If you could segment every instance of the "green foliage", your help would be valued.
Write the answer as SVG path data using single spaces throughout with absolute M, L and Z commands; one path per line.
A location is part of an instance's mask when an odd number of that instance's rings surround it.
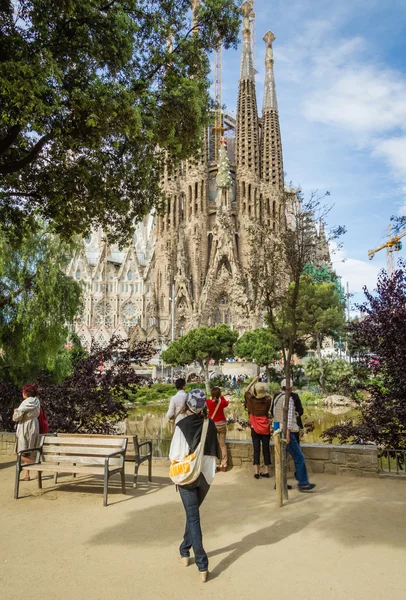
M 192 329 L 188 333 L 169 344 L 168 348 L 162 354 L 162 360 L 168 364 L 172 364 L 176 366 L 188 364 L 196 361 L 201 364 L 208 365 L 208 361 L 212 360 L 216 361 L 223 360 L 233 355 L 233 346 L 238 337 L 238 333 L 230 328 L 228 325 L 222 325 L 215 327 L 202 327 L 198 329 Z
M 300 392 L 300 397 L 302 404 L 307 405 L 309 405 L 317 403 L 321 398 L 321 397 L 308 390 L 307 390 Z
M 309 337 L 315 341 L 321 347 L 322 340 L 327 336 L 337 337 L 338 333 L 343 331 L 345 326 L 345 306 L 341 299 L 336 287 L 334 283 L 323 282 L 319 283 L 314 283 L 309 276 L 302 276 L 300 280 L 299 299 L 297 310 L 297 317 L 299 329 L 299 335 L 302 337 Z
M 228 325 L 220 325 L 216 327 L 202 327 L 198 329 L 193 329 L 183 336 L 170 343 L 167 349 L 162 353 L 161 357 L 164 362 L 175 365 L 175 366 L 189 364 L 196 361 L 203 367 L 205 376 L 206 393 L 210 395 L 209 372 L 209 361 L 213 360 L 217 362 L 225 359 L 233 355 L 233 347 L 238 338 L 238 333 L 230 328 Z
M 151 385 L 130 385 L 124 390 L 120 388 L 116 388 L 114 391 L 114 397 L 122 402 L 137 403 L 144 405 L 151 403 L 166 401 L 178 392 L 173 384 L 156 383 Z M 186 391 L 188 392 L 201 386 L 194 384 L 186 384 Z
M 230 165 L 227 153 L 226 147 L 221 143 L 219 152 L 218 171 L 216 178 L 217 187 L 221 189 L 228 189 L 232 184 L 232 180 L 230 172 Z
M 314 283 L 333 283 L 342 302 L 346 301 L 345 300 L 345 292 L 340 279 L 333 270 L 332 271 L 329 265 L 316 266 L 314 263 L 307 263 L 304 268 L 302 273 L 309 276 Z
M 326 376 L 330 382 L 339 384 L 343 379 L 352 375 L 353 371 L 352 367 L 346 360 L 342 359 L 337 359 L 332 361 L 327 361 Z
M 342 389 L 344 382 L 348 382 L 348 379 L 353 376 L 353 366 L 343 359 L 335 359 L 331 360 L 324 358 L 320 361 L 315 358 L 311 358 L 306 362 L 304 370 L 307 378 L 312 382 L 319 382 L 322 377 L 329 392 L 330 391 L 341 392 L 345 390 Z
M 0 378 L 12 381 L 18 385 L 35 378 L 40 370 L 53 371 L 60 371 L 61 377 L 67 374 L 66 368 L 60 363 L 66 361 L 57 359 L 69 335 L 68 327 L 73 321 L 81 306 L 82 287 L 63 273 L 72 250 L 72 245 L 62 242 L 59 237 L 48 232 L 47 227 L 38 225 L 31 233 L 26 233 L 18 245 L 12 244 L 0 229 L 0 346 L 2 350 L 0 361 Z
M 222 374 L 216 374 L 216 375 L 210 378 L 210 388 L 216 387 L 220 387 L 223 390 L 231 390 L 233 387 L 233 382 L 229 378 Z
M 225 47 L 236 46 L 240 19 L 238 4 L 233 0 L 201 0 L 195 24 L 191 25 L 190 0 L 143 1 L 133 0 L 98 3 L 91 0 L 72 0 L 61 2 L 50 0 L 4 0 L 0 10 L 0 99 L 2 109 L 0 119 L 0 217 L 10 232 L 18 235 L 24 226 L 29 226 L 34 213 L 39 213 L 52 225 L 55 231 L 69 238 L 73 233 L 83 233 L 99 225 L 125 243 L 134 226 L 134 221 L 162 202 L 159 186 L 164 160 L 171 167 L 200 150 L 203 128 L 209 123 L 209 53 L 222 41 Z
M 234 353 L 240 357 L 253 362 L 259 366 L 268 366 L 274 362 L 274 360 L 279 360 L 281 355 L 280 355 L 278 343 L 274 335 L 270 332 L 269 328 L 261 328 L 245 332 L 237 342 L 234 347 Z

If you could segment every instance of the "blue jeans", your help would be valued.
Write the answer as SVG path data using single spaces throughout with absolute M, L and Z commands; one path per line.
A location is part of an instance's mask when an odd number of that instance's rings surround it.
M 178 488 L 186 514 L 186 526 L 183 540 L 180 546 L 180 555 L 183 557 L 189 557 L 191 547 L 195 556 L 195 561 L 199 571 L 206 571 L 208 568 L 208 557 L 203 547 L 199 508 L 206 496 L 210 487 L 202 473 L 195 482 L 186 486 L 179 486 Z
M 306 485 L 309 483 L 305 460 L 303 453 L 301 449 L 297 440 L 296 436 L 291 433 L 290 436 L 290 442 L 287 446 L 287 451 L 291 456 L 294 462 L 296 470 L 296 478 L 298 481 L 299 485 Z

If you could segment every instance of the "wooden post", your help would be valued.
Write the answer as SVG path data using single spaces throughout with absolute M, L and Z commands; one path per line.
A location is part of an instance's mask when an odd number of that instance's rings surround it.
M 282 456 L 281 451 L 281 430 L 279 429 L 273 433 L 274 441 L 275 469 L 276 495 L 276 503 L 278 507 L 283 507 L 283 500 L 282 477 L 282 464 L 281 460 Z

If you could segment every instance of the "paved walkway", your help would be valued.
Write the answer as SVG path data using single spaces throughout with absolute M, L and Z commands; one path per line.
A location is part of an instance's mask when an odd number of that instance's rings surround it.
M 303 600 L 404 600 L 406 596 L 406 481 L 381 480 L 320 475 L 312 478 L 317 484 L 317 493 L 305 495 L 293 490 L 289 504 L 281 509 L 276 508 L 272 480 L 255 480 L 249 471 L 236 469 L 218 475 L 202 508 L 204 543 L 209 556 L 211 575 L 207 584 L 200 583 L 195 565 L 185 568 L 177 562 L 177 549 L 184 529 L 184 516 L 179 497 L 167 477 L 167 469 L 155 468 L 153 483 L 148 485 L 143 469 L 139 489 L 133 490 L 128 476 L 128 496 L 120 495 L 119 484 L 110 496 L 111 506 L 102 507 L 102 486 L 93 478 L 76 483 L 69 477 L 63 478 L 56 488 L 51 479 L 44 479 L 44 489 L 40 492 L 35 481 L 21 484 L 22 499 L 13 501 L 14 463 L 4 456 L 0 466 L 0 596 L 2 600 L 74 600 L 184 600 L 205 598 Z

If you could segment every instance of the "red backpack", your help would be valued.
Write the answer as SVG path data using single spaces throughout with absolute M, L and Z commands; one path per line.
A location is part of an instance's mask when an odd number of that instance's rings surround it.
M 39 427 L 39 433 L 41 434 L 45 434 L 49 432 L 49 424 L 44 410 L 42 406 L 40 408 L 40 413 L 38 417 Z

